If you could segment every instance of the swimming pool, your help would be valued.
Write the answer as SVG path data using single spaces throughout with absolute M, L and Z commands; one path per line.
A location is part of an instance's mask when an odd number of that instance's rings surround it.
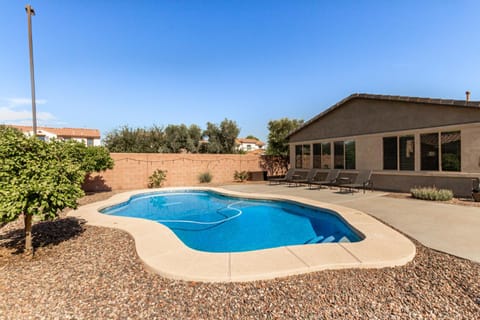
M 241 252 L 287 246 L 320 243 L 357 242 L 364 239 L 357 233 L 341 218 L 334 211 L 301 205 L 290 201 L 258 200 L 228 196 L 213 191 L 195 190 L 176 190 L 167 192 L 144 193 L 132 196 L 125 202 L 102 209 L 102 213 L 111 215 L 142 218 L 155 221 L 168 227 L 186 246 L 200 251 L 211 252 Z

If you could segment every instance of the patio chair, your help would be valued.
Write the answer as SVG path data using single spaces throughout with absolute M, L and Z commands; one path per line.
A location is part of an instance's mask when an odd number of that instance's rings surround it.
M 363 188 L 363 192 L 364 194 L 366 189 L 369 185 L 373 191 L 373 184 L 371 180 L 372 171 L 370 170 L 361 170 L 357 175 L 354 182 L 352 183 L 343 184 L 339 185 L 339 187 L 344 188 L 346 188 L 353 194 L 354 189 L 359 188 Z
M 312 182 L 317 173 L 318 169 L 311 169 L 308 173 L 306 177 L 302 179 L 297 179 L 294 181 L 298 184 L 309 184 L 311 180 Z
M 269 184 L 275 183 L 278 184 L 285 183 L 292 178 L 293 174 L 294 174 L 295 170 L 294 168 L 289 168 L 284 177 L 276 178 L 272 178 L 268 180 L 269 182 Z
M 292 179 L 287 180 L 288 185 L 292 184 L 296 186 L 298 186 L 306 183 L 312 178 L 314 173 L 316 172 L 316 169 L 312 169 L 309 171 L 295 171 L 291 178 Z
M 311 186 L 314 185 L 318 185 L 320 189 L 323 185 L 328 186 L 334 185 L 339 175 L 340 171 L 337 169 L 333 169 L 329 171 L 325 179 L 323 180 L 315 180 L 315 176 L 313 180 L 309 182 L 309 187 L 311 190 Z
M 480 178 L 473 178 L 472 181 L 472 198 L 473 198 L 475 202 L 480 202 Z

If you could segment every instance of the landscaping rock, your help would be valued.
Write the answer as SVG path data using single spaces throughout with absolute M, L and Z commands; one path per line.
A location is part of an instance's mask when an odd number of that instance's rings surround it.
M 429 249 L 417 243 L 417 254 L 413 261 L 403 267 L 376 269 L 351 269 L 319 272 L 264 281 L 241 283 L 207 283 L 170 280 L 147 271 L 136 255 L 134 241 L 127 233 L 119 230 L 89 226 L 72 218 L 37 224 L 34 228 L 36 251 L 34 259 L 27 259 L 17 251 L 21 243 L 21 229 L 11 227 L 0 229 L 0 269 L 2 273 L 0 280 L 0 319 L 272 319 L 480 319 L 480 264 Z

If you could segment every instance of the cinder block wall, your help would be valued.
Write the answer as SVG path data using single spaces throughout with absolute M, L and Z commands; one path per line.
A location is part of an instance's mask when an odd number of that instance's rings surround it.
M 194 186 L 199 184 L 198 176 L 202 173 L 209 171 L 213 175 L 212 183 L 217 184 L 230 183 L 234 181 L 233 176 L 235 171 L 248 171 L 253 172 L 262 171 L 260 164 L 260 156 L 256 155 L 243 155 L 229 154 L 225 155 L 211 154 L 162 154 L 140 153 L 110 153 L 115 162 L 114 168 L 98 174 L 91 175 L 84 184 L 84 191 L 124 190 L 133 189 L 147 188 L 148 184 L 148 178 L 156 169 L 167 170 L 167 179 L 164 184 L 165 187 L 172 186 Z

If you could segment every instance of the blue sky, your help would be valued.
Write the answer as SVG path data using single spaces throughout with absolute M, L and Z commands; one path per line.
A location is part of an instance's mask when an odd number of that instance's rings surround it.
M 197 124 L 204 128 L 207 121 L 218 123 L 225 118 L 235 120 L 241 129 L 241 136 L 252 134 L 265 140 L 268 134 L 267 124 L 269 120 L 287 117 L 307 120 L 354 92 L 442 98 L 464 99 L 467 88 L 472 92 L 471 100 L 480 100 L 480 1 L 353 1 L 260 1 L 122 1 L 0 0 L 0 123 L 31 123 L 30 87 L 28 57 L 27 20 L 24 7 L 28 2 L 36 11 L 33 21 L 33 32 L 37 105 L 39 125 L 97 128 L 104 134 L 123 125 L 138 127 L 173 124 Z

